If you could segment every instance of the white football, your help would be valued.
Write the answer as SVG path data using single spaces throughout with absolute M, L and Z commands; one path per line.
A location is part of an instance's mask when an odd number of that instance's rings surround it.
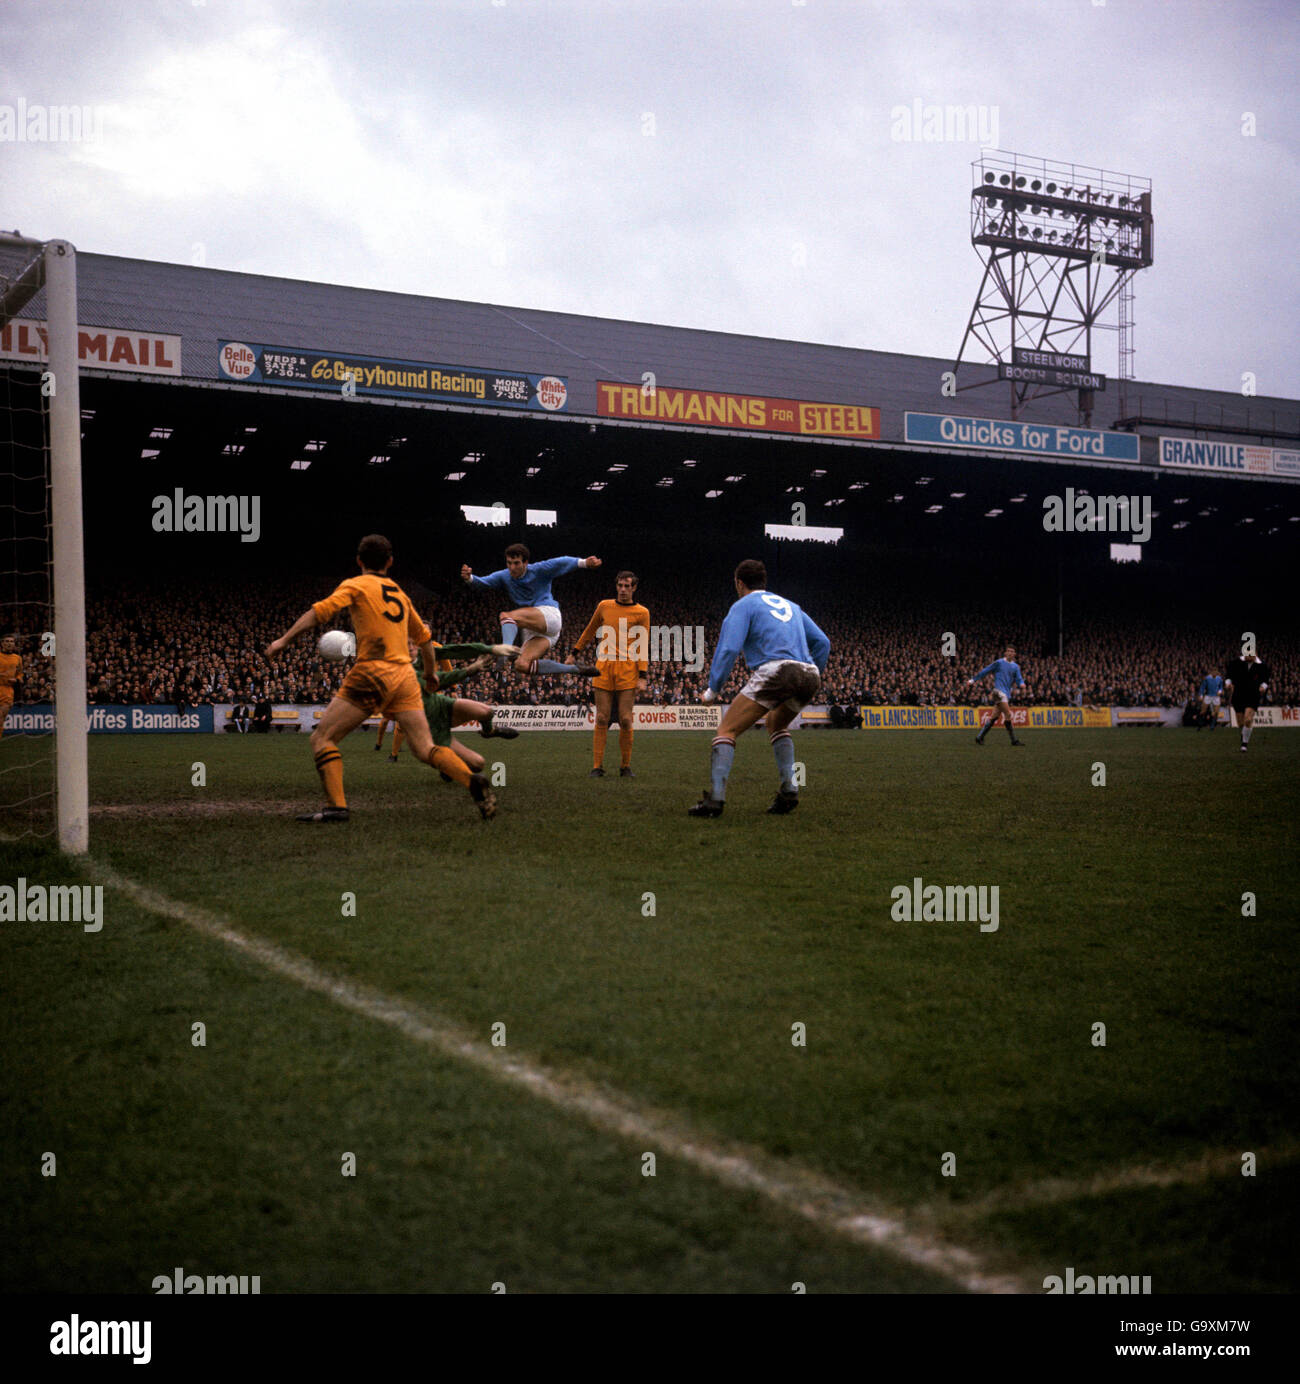
M 318 643 L 318 652 L 325 661 L 337 662 L 356 657 L 356 639 L 353 633 L 340 630 L 331 630 L 322 635 Z

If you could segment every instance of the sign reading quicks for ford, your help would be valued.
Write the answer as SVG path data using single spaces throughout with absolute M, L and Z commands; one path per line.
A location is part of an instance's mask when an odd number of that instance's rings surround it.
M 1018 452 L 1065 458 L 1130 462 L 1139 461 L 1139 438 L 1132 434 L 1064 426 L 951 415 L 906 412 L 905 417 L 905 442 L 988 451 Z

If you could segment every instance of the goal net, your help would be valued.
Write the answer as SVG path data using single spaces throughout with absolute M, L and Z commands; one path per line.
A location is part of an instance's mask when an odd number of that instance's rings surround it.
M 86 678 L 76 267 L 74 248 L 61 240 L 44 243 L 0 233 L 0 641 L 0 818 L 0 837 L 46 839 L 72 855 L 88 849 Z

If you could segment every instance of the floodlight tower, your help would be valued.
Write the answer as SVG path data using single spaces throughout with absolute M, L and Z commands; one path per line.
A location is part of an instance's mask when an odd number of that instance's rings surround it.
M 986 264 L 982 281 L 953 369 L 959 378 L 961 363 L 998 365 L 998 380 L 1009 383 L 1011 416 L 1017 419 L 1032 400 L 1077 389 L 1080 423 L 1090 425 L 1094 392 L 1105 387 L 1105 376 L 1092 370 L 1093 330 L 1116 330 L 1100 320 L 1112 302 L 1119 300 L 1119 383 L 1122 413 L 1127 382 L 1133 377 L 1132 277 L 1154 261 L 1150 179 L 990 150 L 972 163 L 971 239 Z M 977 388 L 995 381 L 956 383 L 957 390 Z

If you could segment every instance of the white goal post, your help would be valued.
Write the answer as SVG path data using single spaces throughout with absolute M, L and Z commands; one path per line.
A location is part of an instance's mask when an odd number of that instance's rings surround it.
M 89 842 L 86 693 L 86 651 L 77 296 L 75 248 L 66 241 L 41 242 L 3 233 L 0 244 L 34 253 L 31 261 L 21 273 L 5 285 L 0 301 L 0 325 L 11 318 L 44 287 L 49 355 L 41 379 L 41 393 L 48 402 L 54 614 L 56 781 L 58 848 L 72 855 L 86 854 Z

